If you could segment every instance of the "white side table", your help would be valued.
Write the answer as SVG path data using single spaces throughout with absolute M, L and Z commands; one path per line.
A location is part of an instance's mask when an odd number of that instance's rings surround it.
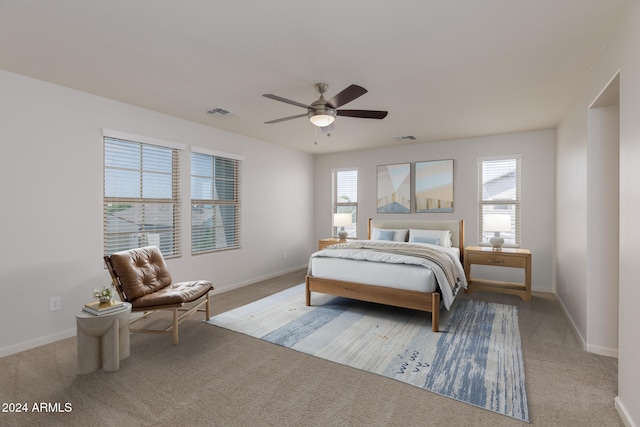
M 106 371 L 117 371 L 121 360 L 126 359 L 130 354 L 129 322 L 131 313 L 131 303 L 124 303 L 126 308 L 113 313 L 97 316 L 81 310 L 76 315 L 78 363 L 80 374 L 86 374 L 101 368 Z

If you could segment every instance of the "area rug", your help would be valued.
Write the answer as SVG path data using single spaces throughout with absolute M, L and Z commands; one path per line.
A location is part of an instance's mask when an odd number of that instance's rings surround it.
M 208 323 L 235 331 L 314 356 L 404 382 L 438 394 L 524 421 L 529 421 L 524 371 L 516 307 L 500 304 L 458 299 L 450 311 L 441 310 L 441 333 L 431 332 L 431 316 L 427 313 L 313 293 L 311 308 L 304 304 L 304 283 L 276 294 L 211 318 Z

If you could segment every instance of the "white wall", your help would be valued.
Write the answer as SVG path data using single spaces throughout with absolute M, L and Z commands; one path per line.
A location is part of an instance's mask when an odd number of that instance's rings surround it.
M 591 70 L 571 107 L 558 127 L 557 140 L 557 243 L 557 271 L 558 295 L 582 337 L 593 338 L 587 329 L 587 308 L 587 235 L 590 231 L 587 226 L 587 184 L 588 164 L 587 109 L 615 75 L 620 72 L 619 128 L 620 132 L 619 183 L 620 199 L 619 276 L 618 361 L 618 395 L 616 405 L 627 425 L 640 425 L 640 371 L 637 367 L 637 361 L 640 357 L 640 335 L 637 331 L 640 324 L 640 271 L 638 267 L 640 250 L 640 228 L 638 224 L 640 213 L 640 122 L 640 51 L 637 44 L 640 39 L 640 1 L 631 0 L 610 40 Z
M 587 284 L 586 288 L 587 304 L 586 316 L 587 324 L 586 350 L 600 354 L 615 357 L 618 349 L 618 335 L 619 229 L 619 107 L 616 105 L 604 107 L 590 108 L 588 112 L 587 205 Z
M 316 212 L 315 239 L 331 236 L 331 170 L 335 168 L 354 167 L 358 169 L 358 238 L 366 238 L 367 219 L 379 217 L 422 219 L 463 219 L 465 223 L 465 245 L 478 245 L 477 202 L 477 157 L 510 154 L 522 154 L 522 208 L 521 247 L 532 250 L 532 287 L 533 291 L 554 292 L 553 255 L 555 209 L 554 181 L 555 130 L 542 130 L 456 140 L 333 154 L 317 155 L 315 161 L 315 198 Z M 454 159 L 454 213 L 376 214 L 377 172 L 378 165 L 434 160 Z M 503 279 L 507 269 L 492 268 L 488 273 L 497 279 Z M 508 272 L 523 277 L 522 270 Z
M 0 356 L 9 354 L 75 334 L 75 314 L 90 297 L 91 290 L 111 282 L 102 262 L 102 128 L 110 129 L 243 155 L 241 191 L 241 250 L 193 256 L 189 254 L 188 213 L 183 211 L 183 253 L 182 258 L 167 260 L 175 280 L 210 279 L 219 291 L 306 266 L 313 245 L 313 159 L 310 155 L 139 108 L 0 70 L 0 132 L 3 143 L 0 159 L 1 207 L 0 284 L 3 292 L 0 301 Z M 49 312 L 49 297 L 62 297 L 62 310 Z M 186 175 L 184 191 L 188 194 L 188 171 L 183 171 Z

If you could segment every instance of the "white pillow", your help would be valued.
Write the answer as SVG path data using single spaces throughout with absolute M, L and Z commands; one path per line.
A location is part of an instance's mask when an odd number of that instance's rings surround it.
M 417 241 L 421 238 L 439 239 L 439 246 L 448 247 L 452 247 L 451 238 L 451 230 L 432 230 L 410 229 L 409 232 L 409 242 Z
M 408 229 L 378 229 L 373 226 L 371 236 L 371 240 L 389 240 L 380 237 L 386 237 L 385 235 L 392 231 L 394 232 L 393 236 L 392 241 L 396 241 L 405 242 L 408 231 Z

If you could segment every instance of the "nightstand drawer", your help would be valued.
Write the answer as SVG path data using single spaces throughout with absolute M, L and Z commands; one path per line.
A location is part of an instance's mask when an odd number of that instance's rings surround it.
M 502 254 L 498 252 L 488 252 L 484 253 L 471 253 L 467 254 L 469 264 L 493 265 L 505 267 L 523 268 L 527 268 L 527 259 L 521 256 L 511 256 L 506 254 Z

